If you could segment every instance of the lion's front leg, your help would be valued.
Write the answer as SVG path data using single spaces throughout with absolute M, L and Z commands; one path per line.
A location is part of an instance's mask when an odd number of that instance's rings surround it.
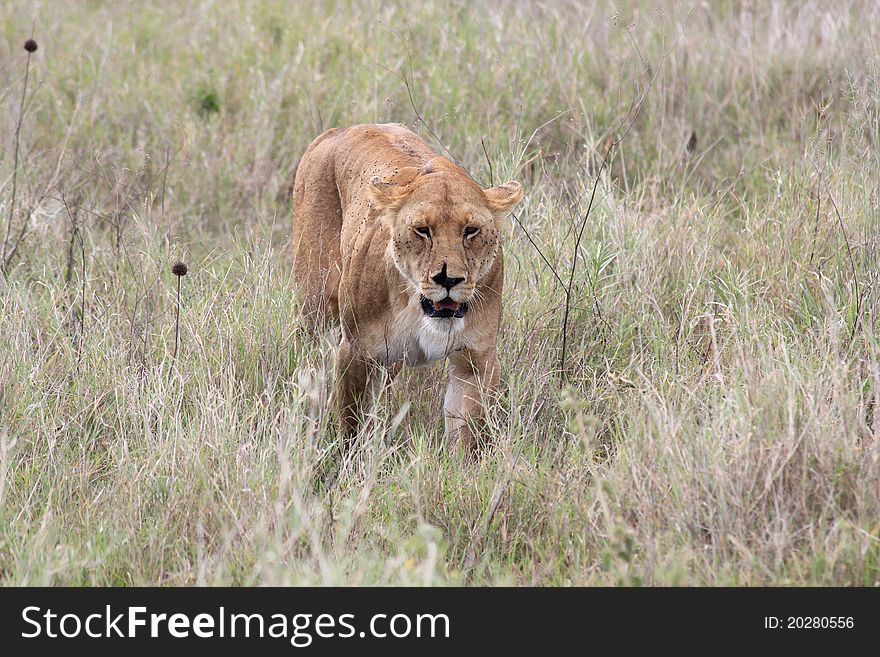
M 449 380 L 444 402 L 445 430 L 448 439 L 469 451 L 475 450 L 478 442 L 471 425 L 474 420 L 482 417 L 487 394 L 491 394 L 497 388 L 500 368 L 498 358 L 494 350 L 487 353 L 481 353 L 468 350 L 453 353 L 450 359 Z
M 350 443 L 356 435 L 361 421 L 364 407 L 369 401 L 369 394 L 372 388 L 376 372 L 376 365 L 350 341 L 343 338 L 339 348 L 336 371 L 335 402 L 337 413 L 346 441 Z

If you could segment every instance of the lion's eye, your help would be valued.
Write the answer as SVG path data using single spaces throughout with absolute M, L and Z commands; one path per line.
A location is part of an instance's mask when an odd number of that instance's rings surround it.
M 476 226 L 469 226 L 464 229 L 464 236 L 467 237 L 471 237 L 475 235 L 479 232 L 479 228 Z
M 425 226 L 413 226 L 413 230 L 419 235 L 426 238 L 430 238 L 431 235 L 429 227 Z

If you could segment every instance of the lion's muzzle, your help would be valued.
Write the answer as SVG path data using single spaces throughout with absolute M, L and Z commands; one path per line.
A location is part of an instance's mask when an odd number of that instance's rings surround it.
M 421 307 L 426 316 L 433 318 L 463 318 L 468 309 L 468 303 L 458 303 L 448 296 L 439 301 L 433 301 L 427 297 L 421 296 Z

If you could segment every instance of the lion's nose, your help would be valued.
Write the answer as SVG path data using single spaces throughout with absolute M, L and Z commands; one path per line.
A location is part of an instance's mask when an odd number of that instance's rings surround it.
M 449 277 L 447 274 L 447 263 L 443 262 L 442 270 L 436 275 L 432 276 L 432 280 L 437 284 L 442 286 L 449 290 L 466 279 L 462 277 Z

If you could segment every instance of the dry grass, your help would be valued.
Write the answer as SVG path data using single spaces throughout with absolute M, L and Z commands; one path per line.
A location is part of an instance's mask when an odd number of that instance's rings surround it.
M 10 242 L 24 236 L 0 281 L 0 581 L 9 584 L 448 584 L 877 584 L 880 579 L 880 364 L 877 326 L 880 151 L 880 12 L 873 2 L 716 2 L 660 9 L 572 3 L 203 3 L 162 9 L 137 3 L 54 3 L 35 14 L 31 2 L 6 3 L 0 23 L 0 225 L 6 238 L 27 38 L 33 32 L 41 48 L 32 56 Z M 301 336 L 286 254 L 292 176 L 299 154 L 323 127 L 369 121 L 401 121 L 448 148 L 480 180 L 517 178 L 527 185 L 527 199 L 508 227 L 502 389 L 489 426 L 496 447 L 479 463 L 465 463 L 443 444 L 439 419 L 443 368 L 408 372 L 379 404 L 369 438 L 354 458 L 340 459 L 327 406 L 334 335 L 312 345 Z M 565 372 L 559 370 L 564 295 L 580 227 L 606 145 L 626 133 L 601 174 L 573 273 Z M 191 267 L 181 286 L 180 345 L 175 362 L 175 279 L 169 265 L 180 257 Z

